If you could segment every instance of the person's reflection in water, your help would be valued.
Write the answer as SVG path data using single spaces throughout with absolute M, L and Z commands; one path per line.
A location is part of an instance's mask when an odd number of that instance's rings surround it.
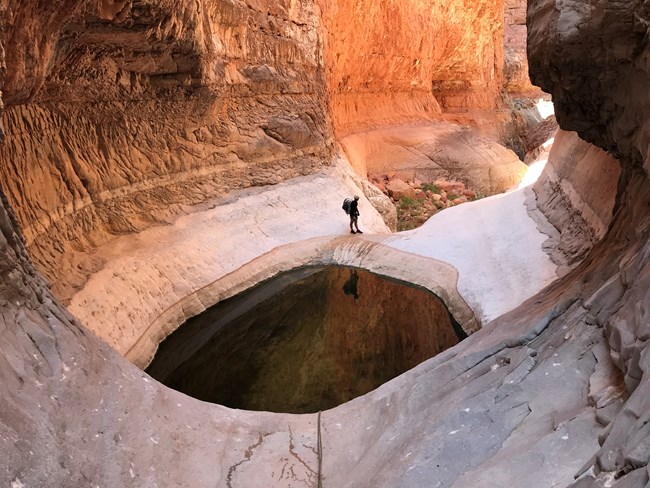
M 359 278 L 358 274 L 356 270 L 351 270 L 351 274 L 349 279 L 345 283 L 343 286 L 343 290 L 346 295 L 353 295 L 355 301 L 359 298 L 358 289 L 358 282 Z

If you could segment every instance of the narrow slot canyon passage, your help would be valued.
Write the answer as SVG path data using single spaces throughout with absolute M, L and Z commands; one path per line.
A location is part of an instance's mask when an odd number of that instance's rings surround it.
M 284 273 L 214 306 L 183 324 L 163 342 L 146 372 L 167 386 L 201 400 L 241 409 L 291 413 L 311 413 L 332 408 L 364 394 L 459 342 L 466 336 L 440 299 L 429 291 L 358 269 L 337 266 L 303 268 Z

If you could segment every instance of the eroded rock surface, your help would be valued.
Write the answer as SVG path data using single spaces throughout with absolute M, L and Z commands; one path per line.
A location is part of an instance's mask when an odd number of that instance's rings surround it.
M 619 162 L 603 151 L 581 140 L 573 133 L 559 131 L 552 146 L 544 172 L 535 185 L 538 206 L 548 217 L 551 224 L 560 231 L 560 242 L 554 242 L 550 247 L 557 262 L 570 266 L 581 261 L 594 244 L 603 238 L 612 220 L 616 192 L 621 171 Z
M 130 229 L 114 199 L 145 182 L 198 169 L 177 154 L 200 147 L 182 141 L 202 137 L 216 146 L 236 121 L 244 129 L 228 140 L 225 167 L 252 184 L 257 176 L 265 183 L 277 172 L 293 175 L 301 165 L 278 163 L 276 147 L 322 166 L 329 145 L 304 146 L 310 118 L 317 129 L 327 122 L 311 83 L 319 77 L 318 15 L 309 2 L 148 2 L 67 0 L 56 4 L 11 1 L 0 4 L 2 41 L 7 53 L 5 93 L 11 130 L 2 153 L 3 183 L 19 218 L 14 218 L 4 195 L 0 207 L 0 370 L 2 390 L 0 397 L 0 478 L 6 486 L 304 486 L 371 487 L 417 487 L 433 481 L 443 486 L 571 486 L 614 486 L 644 486 L 648 481 L 650 274 L 650 197 L 647 119 L 647 8 L 639 2 L 529 0 L 529 61 L 536 82 L 554 94 L 559 124 L 618 156 L 622 163 L 612 220 L 607 222 L 611 202 L 592 202 L 579 190 L 586 177 L 595 187 L 611 189 L 586 169 L 586 146 L 566 154 L 556 172 L 564 176 L 582 200 L 567 196 L 559 206 L 542 205 L 558 215 L 562 205 L 580 203 L 564 212 L 582 217 L 581 229 L 607 228 L 604 237 L 569 274 L 446 353 L 357 400 L 319 416 L 293 416 L 235 411 L 189 399 L 157 384 L 74 321 L 52 295 L 30 261 L 18 231 L 70 212 L 81 217 L 51 236 L 52 253 L 26 240 L 44 269 L 65 250 L 104 238 L 91 232 L 97 222 L 112 226 L 106 233 Z M 138 173 L 125 162 L 111 186 L 102 181 L 101 163 L 118 158 L 112 149 L 127 142 L 134 154 L 160 145 L 170 155 Z M 334 246 L 332 254 L 360 266 L 373 253 L 380 269 L 387 253 L 379 246 L 359 242 Z M 430 260 L 405 254 L 390 264 L 411 281 L 430 279 Z M 280 92 L 279 108 L 301 107 L 296 116 L 264 111 Z M 199 134 L 178 136 L 178 121 L 190 115 Z M 266 156 L 246 173 L 250 146 Z M 83 208 L 106 209 L 105 218 L 83 217 Z M 465 103 L 467 96 L 448 93 L 447 106 Z M 201 95 L 217 87 L 218 96 L 207 105 Z M 143 58 L 127 55 L 132 44 L 143 47 Z M 34 165 L 47 158 L 49 171 L 34 171 Z M 193 311 L 202 306 L 199 293 L 191 303 Z M 164 220 L 173 209 L 164 208 L 157 220 Z M 4 76 L 4 51 L 0 49 L 0 68 Z M 328 130 L 312 130 L 328 141 Z M 166 203 L 164 192 L 150 199 Z M 218 57 L 226 44 L 231 55 Z M 171 311 L 181 318 L 186 311 L 181 308 Z M 239 285 L 251 278 L 237 275 Z M 549 176 L 548 185 L 563 183 Z M 36 145 L 41 129 L 45 142 Z M 314 242 L 302 243 L 313 252 Z
M 421 2 L 417 0 L 398 2 L 363 0 L 322 0 L 323 21 L 326 29 L 325 46 L 327 84 L 331 102 L 333 122 L 339 136 L 375 128 L 439 118 L 442 111 L 461 111 L 471 109 L 496 109 L 499 103 L 503 72 L 503 1 L 492 2 L 480 0 L 474 2 L 448 1 Z
M 641 1 L 624 2 L 604 0 L 591 0 L 579 3 L 572 2 L 564 3 L 557 9 L 555 0 L 530 0 L 528 12 L 530 64 L 533 82 L 553 96 L 558 121 L 563 129 L 576 131 L 582 138 L 601 147 L 617 156 L 644 166 L 648 172 L 647 143 L 649 107 L 647 101 L 646 81 L 648 77 L 648 45 L 644 40 L 647 33 L 648 5 Z
M 341 141 L 352 166 L 359 175 L 395 172 L 401 179 L 417 179 L 428 182 L 438 179 L 460 180 L 485 195 L 500 193 L 517 185 L 527 170 L 526 165 L 520 161 L 515 153 L 472 129 L 445 122 L 433 122 L 425 125 L 405 126 L 363 132 L 345 137 Z
M 106 263 L 70 301 L 69 307 L 88 327 L 122 354 L 127 354 L 159 316 L 189 295 L 235 271 L 247 263 L 277 247 L 321 236 L 349 235 L 349 218 L 340 207 L 343 199 L 359 191 L 349 174 L 330 168 L 314 175 L 294 179 L 281 186 L 232 192 L 229 199 L 212 203 L 209 207 L 179 218 L 171 225 L 148 229 L 136 235 L 126 235 L 96 249 L 94 253 Z M 361 215 L 359 221 L 360 228 L 369 233 L 380 234 L 389 232 L 381 218 L 366 198 L 361 198 L 359 208 Z M 297 252 L 293 257 L 296 266 L 301 261 Z
M 524 95 L 535 96 L 541 95 L 541 91 L 532 85 L 528 73 L 526 16 L 527 2 L 520 0 L 505 0 L 504 5 L 504 71 L 505 87 L 511 96 L 520 97 Z
M 400 134 L 385 134 L 397 126 L 439 129 L 441 120 L 451 123 L 450 127 L 461 125 L 473 127 L 477 133 L 469 143 L 480 155 L 481 167 L 498 174 L 507 170 L 500 158 L 511 163 L 511 158 L 495 147 L 500 144 L 514 150 L 522 161 L 527 151 L 526 134 L 541 122 L 530 99 L 541 96 L 541 91 L 531 85 L 527 72 L 525 22 L 526 3 L 522 0 L 461 2 L 376 1 L 322 0 L 325 77 L 334 131 L 345 147 L 353 166 L 364 176 L 361 168 L 372 165 L 358 149 L 359 139 L 369 138 L 367 145 L 386 137 L 383 150 L 390 148 L 388 155 L 375 154 L 378 164 L 392 163 L 394 171 L 399 171 L 406 161 L 412 160 L 413 143 Z M 435 151 L 454 152 L 459 145 L 469 146 L 464 133 L 452 138 L 450 131 L 448 140 L 435 139 Z M 509 167 L 511 181 L 520 176 L 516 168 Z M 433 158 L 433 168 L 440 164 L 440 158 Z M 410 140 L 419 132 L 414 128 Z M 425 151 L 424 160 L 433 151 Z M 415 157 L 422 151 L 415 147 Z M 479 134 L 488 140 L 478 141 Z M 468 154 L 474 164 L 477 159 Z M 520 98 L 511 102 L 510 96 Z
M 271 5 L 249 5 L 244 2 L 96 2 L 73 0 L 42 9 L 35 3 L 9 2 L 2 9 L 8 69 L 4 87 L 7 110 L 2 118 L 9 137 L 0 150 L 1 172 L 8 198 L 15 208 L 32 257 L 52 282 L 58 295 L 67 300 L 102 263 L 86 252 L 118 235 L 167 223 L 193 205 L 235 189 L 275 183 L 318 170 L 332 160 L 331 132 L 326 121 L 323 74 L 318 33 L 320 21 L 314 2 L 276 2 Z
M 563 3 L 558 9 L 555 1 L 530 0 L 528 10 L 530 63 L 533 81 L 553 95 L 558 121 L 563 129 L 576 131 L 581 137 L 618 156 L 623 163 L 614 215 L 603 245 L 596 245 L 588 262 L 603 264 L 586 270 L 584 280 L 591 296 L 586 303 L 597 322 L 605 327 L 615 363 L 623 371 L 629 399 L 601 439 L 602 446 L 595 460 L 592 473 L 576 486 L 643 486 L 648 480 L 648 436 L 644 429 L 650 409 L 647 391 L 650 385 L 647 373 L 649 316 L 648 306 L 649 244 L 650 230 L 648 170 L 650 166 L 647 94 L 649 53 L 646 41 L 650 16 L 647 5 L 637 2 L 621 2 L 596 0 L 580 3 Z

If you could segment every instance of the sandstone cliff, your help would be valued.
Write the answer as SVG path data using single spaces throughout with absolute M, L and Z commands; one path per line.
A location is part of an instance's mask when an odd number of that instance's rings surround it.
M 519 0 L 506 0 L 504 7 L 504 70 L 505 88 L 512 96 L 541 95 L 541 91 L 532 85 L 529 77 L 528 68 L 526 34 L 527 36 L 526 19 L 527 2 Z
M 75 0 L 43 10 L 37 3 L 5 2 L 1 12 L 7 26 L 4 33 L 8 69 L 4 87 L 6 110 L 3 119 L 9 138 L 0 149 L 1 173 L 8 198 L 16 210 L 32 258 L 52 281 L 58 295 L 66 300 L 101 263 L 86 252 L 114 236 L 167 222 L 186 207 L 238 188 L 274 183 L 314 171 L 333 160 L 331 133 L 326 118 L 317 8 L 312 2 L 282 2 L 267 6 L 233 2 L 95 2 Z
M 496 109 L 499 105 L 503 68 L 503 1 L 491 2 L 481 0 L 469 2 L 447 1 L 422 2 L 418 0 L 398 2 L 363 0 L 322 0 L 323 22 L 326 29 L 325 46 L 326 79 L 331 102 L 333 123 L 340 137 L 356 132 L 408 122 L 438 119 L 442 112 L 472 109 Z
M 539 96 L 540 92 L 530 85 L 525 58 L 525 3 L 520 0 L 459 2 L 410 0 L 405 2 L 340 0 L 322 0 L 320 4 L 323 12 L 325 78 L 334 130 L 354 168 L 361 176 L 389 169 L 414 176 L 413 166 L 430 167 L 430 174 L 464 181 L 483 194 L 501 193 L 518 181 L 527 167 L 517 162 L 517 156 L 497 146 L 501 144 L 517 151 L 521 160 L 529 149 L 521 139 L 540 119 L 530 115 L 537 111 L 533 105 L 523 103 L 523 107 L 510 103 L 506 89 L 518 96 Z M 476 133 L 457 135 L 458 124 L 472 127 Z M 468 146 L 467 138 L 475 151 L 462 151 Z M 442 131 L 447 137 L 435 136 Z M 442 120 L 452 122 L 445 127 Z
M 439 2 L 433 6 L 419 2 L 285 1 L 276 3 L 233 1 L 172 2 L 67 0 L 59 7 L 6 0 L 0 7 L 5 24 L 3 35 L 8 68 L 4 83 L 6 111 L 1 120 L 10 136 L 0 150 L 0 171 L 34 261 L 50 280 L 58 296 L 67 301 L 104 262 L 92 250 L 119 235 L 171 222 L 191 206 L 241 188 L 277 183 L 296 176 L 310 174 L 334 160 L 333 132 L 341 136 L 376 127 L 425 122 L 452 114 L 452 121 L 478 125 L 495 137 L 502 137 L 510 117 L 502 101 L 504 51 L 503 2 Z M 512 185 L 526 169 L 513 154 L 475 136 L 476 155 L 454 151 L 431 160 L 440 175 L 457 178 L 474 171 L 468 181 L 485 194 L 502 191 Z M 480 160 L 482 171 L 469 170 L 462 160 Z M 521 32 L 515 35 L 511 44 L 521 50 Z M 392 160 L 396 169 L 405 164 L 398 153 Z M 431 151 L 423 149 L 420 160 L 427 164 Z

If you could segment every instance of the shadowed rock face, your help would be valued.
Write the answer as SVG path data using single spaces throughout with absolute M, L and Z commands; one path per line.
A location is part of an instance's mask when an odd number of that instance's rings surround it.
M 554 242 L 551 251 L 554 258 L 562 264 L 571 266 L 580 262 L 598 241 L 604 237 L 612 221 L 614 203 L 621 171 L 620 163 L 609 154 L 578 138 L 575 134 L 559 130 L 556 135 L 544 172 L 534 186 L 537 196 L 537 203 L 554 227 L 559 230 L 559 242 Z
M 646 62 L 649 56 L 646 38 L 650 8 L 647 3 L 639 1 L 624 2 L 600 0 L 590 0 L 586 2 L 568 2 L 556 9 L 556 2 L 547 0 L 530 0 L 528 12 L 529 32 L 528 37 L 532 79 L 534 83 L 553 95 L 558 121 L 564 130 L 574 130 L 584 139 L 611 152 L 618 157 L 643 165 L 648 172 L 648 116 L 650 112 L 646 87 L 649 74 Z
M 648 336 L 650 329 L 650 216 L 648 132 L 648 62 L 650 55 L 646 41 L 650 12 L 643 2 L 624 2 L 593 0 L 578 3 L 566 1 L 559 9 L 554 1 L 530 0 L 528 9 L 530 66 L 533 81 L 552 94 L 561 128 L 577 131 L 581 137 L 617 155 L 623 162 L 614 217 L 604 242 L 596 247 L 583 268 L 587 307 L 597 322 L 605 328 L 614 361 L 625 375 L 625 385 L 631 396 L 603 436 L 601 449 L 596 456 L 595 471 L 616 472 L 623 477 L 617 482 L 622 486 L 643 486 L 648 480 L 647 469 L 650 437 L 646 431 L 647 414 L 650 410 L 650 390 Z M 596 482 L 590 477 L 576 486 L 602 486 L 606 478 L 603 473 Z

